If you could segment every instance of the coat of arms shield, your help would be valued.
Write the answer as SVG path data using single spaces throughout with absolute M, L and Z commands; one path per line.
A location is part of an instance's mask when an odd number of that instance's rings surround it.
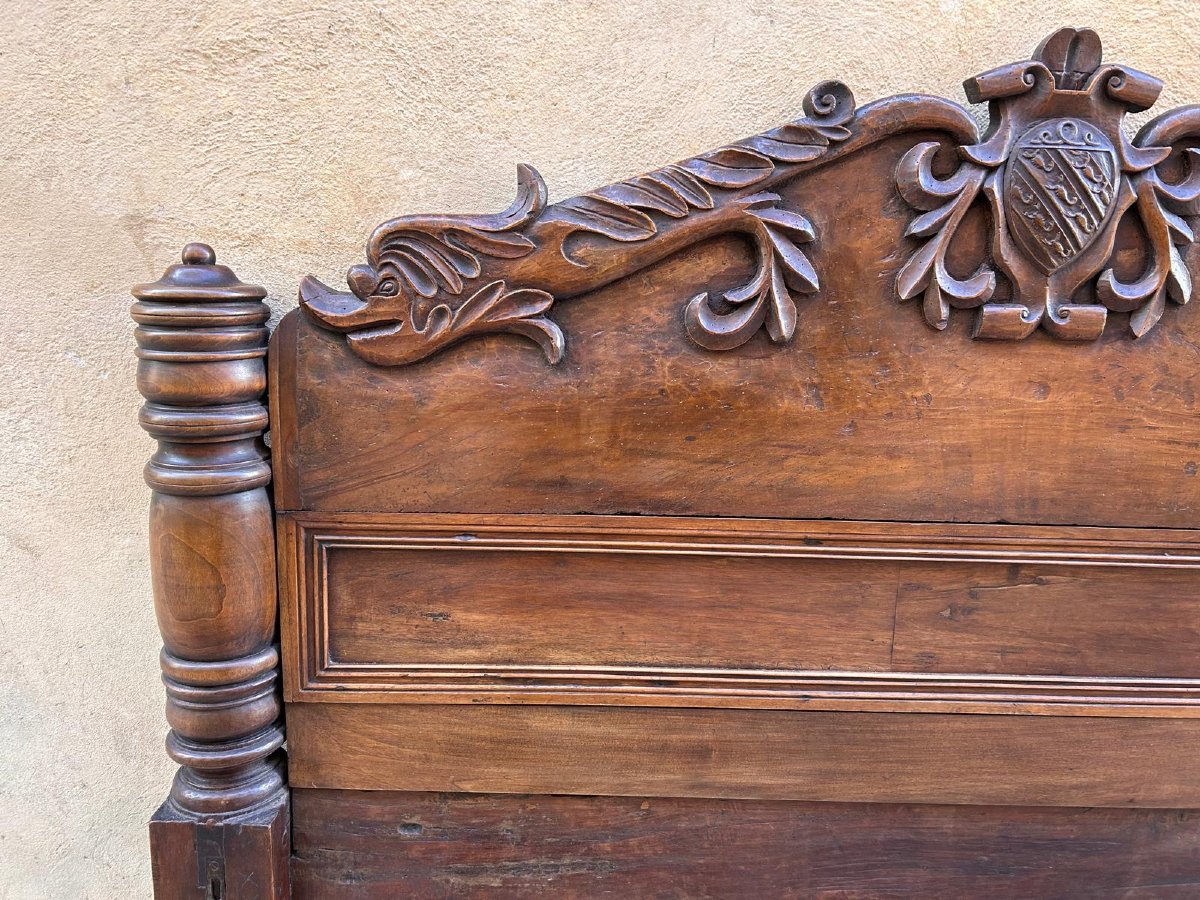
M 1047 276 L 1073 260 L 1095 240 L 1106 223 L 1113 208 L 1120 176 L 1116 151 L 1110 139 L 1097 127 L 1076 119 L 1065 118 L 1037 123 L 1019 139 L 1008 160 L 1003 193 L 1010 233 L 1032 262 Z

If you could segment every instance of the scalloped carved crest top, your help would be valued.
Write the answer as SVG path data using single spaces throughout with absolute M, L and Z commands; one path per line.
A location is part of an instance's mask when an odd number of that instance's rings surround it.
M 472 335 L 514 333 L 538 343 L 552 364 L 564 355 L 565 336 L 548 314 L 555 303 L 596 290 L 714 236 L 737 232 L 749 239 L 757 263 L 751 279 L 733 290 L 681 299 L 683 326 L 693 342 L 712 351 L 736 349 L 762 328 L 775 343 L 785 343 L 796 333 L 798 300 L 820 298 L 821 277 L 805 250 L 821 236 L 802 210 L 787 207 L 777 189 L 883 140 L 909 134 L 944 138 L 918 141 L 901 157 L 893 182 L 912 217 L 902 245 L 871 250 L 899 261 L 894 289 L 899 300 L 922 297 L 924 317 L 933 328 L 946 328 L 952 308 L 977 308 L 976 338 L 1022 339 L 1040 327 L 1065 340 L 1093 340 L 1104 331 L 1108 311 L 1129 312 L 1133 336 L 1145 334 L 1163 315 L 1167 301 L 1187 303 L 1193 285 L 1183 251 L 1195 239 L 1187 217 L 1200 215 L 1200 151 L 1184 144 L 1200 137 L 1200 105 L 1177 109 L 1152 120 L 1131 141 L 1122 129 L 1125 115 L 1151 108 L 1163 86 L 1156 78 L 1103 60 L 1096 32 L 1064 28 L 1042 42 L 1030 60 L 1003 66 L 965 81 L 968 100 L 989 103 L 990 125 L 982 137 L 968 111 L 946 100 L 918 95 L 893 97 L 856 109 L 851 91 L 838 81 L 819 84 L 806 98 L 802 117 L 771 131 L 553 205 L 547 205 L 545 184 L 533 167 L 519 165 L 517 200 L 500 215 L 408 215 L 381 224 L 368 241 L 366 262 L 348 271 L 349 292 L 335 291 L 310 276 L 301 283 L 301 304 L 322 327 L 344 333 L 358 356 L 379 366 L 411 364 Z M 949 261 L 955 236 L 977 203 L 986 211 L 991 244 L 971 274 L 953 274 L 962 254 Z M 1113 262 L 1120 224 L 1132 216 L 1145 236 L 1145 265 L 1130 281 L 1117 276 Z

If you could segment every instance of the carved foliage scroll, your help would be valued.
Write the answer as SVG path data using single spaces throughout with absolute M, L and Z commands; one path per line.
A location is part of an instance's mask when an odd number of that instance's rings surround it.
M 885 139 L 909 134 L 942 135 L 940 140 L 919 140 L 903 156 L 894 177 L 900 195 L 913 212 L 894 287 L 901 301 L 921 296 L 926 321 L 944 329 L 954 308 L 979 308 L 976 337 L 1022 339 L 1040 327 L 1063 339 L 1095 339 L 1103 331 L 1108 311 L 1130 312 L 1133 334 L 1141 336 L 1162 316 L 1167 300 L 1184 304 L 1193 290 L 1183 250 L 1194 238 L 1186 217 L 1200 214 L 1200 164 L 1186 142 L 1200 137 L 1200 106 L 1166 113 L 1130 140 L 1121 128 L 1127 113 L 1150 108 L 1162 87 L 1155 78 L 1121 66 L 1102 64 L 1099 38 L 1090 30 L 1062 29 L 1043 42 L 1032 59 L 986 72 L 965 82 L 969 100 L 990 103 L 991 125 L 981 138 L 968 111 L 945 100 L 914 95 L 890 98 L 857 110 L 848 87 L 828 81 L 809 92 L 802 117 L 777 129 L 550 206 L 542 178 L 530 166 L 519 166 L 517 199 L 501 214 L 405 216 L 382 224 L 368 242 L 367 261 L 348 271 L 349 293 L 336 291 L 309 277 L 301 285 L 301 303 L 321 326 L 344 333 L 356 354 L 380 366 L 413 363 L 469 336 L 512 333 L 538 343 L 551 363 L 562 358 L 567 340 L 550 316 L 554 304 L 596 290 L 715 235 L 741 234 L 755 258 L 754 275 L 735 290 L 680 299 L 685 332 L 698 346 L 715 351 L 736 349 L 761 330 L 776 344 L 789 341 L 798 329 L 798 300 L 820 296 L 821 277 L 807 250 L 822 239 L 803 210 L 788 207 L 778 187 Z M 952 272 L 951 247 L 964 220 L 978 204 L 990 219 L 991 247 L 972 272 Z M 1120 279 L 1111 265 L 1119 224 L 1128 215 L 1137 216 L 1148 242 L 1146 270 L 1130 281 Z

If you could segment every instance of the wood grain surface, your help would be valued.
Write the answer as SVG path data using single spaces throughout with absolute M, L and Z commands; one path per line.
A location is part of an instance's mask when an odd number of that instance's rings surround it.
M 577 336 L 561 364 L 550 368 L 537 348 L 508 335 L 482 337 L 402 369 L 373 367 L 356 357 L 343 341 L 293 312 L 276 335 L 277 497 L 283 509 L 497 513 L 613 513 L 1196 527 L 1200 457 L 1192 382 L 1200 354 L 1190 335 L 1194 309 L 1184 308 L 1135 343 L 1114 326 L 1094 343 L 1063 342 L 1040 332 L 1021 342 L 971 342 L 965 317 L 936 332 L 890 293 L 903 257 L 870 250 L 898 245 L 907 220 L 890 183 L 903 143 L 884 143 L 782 190 L 795 198 L 837 195 L 837 204 L 808 204 L 826 239 L 812 253 L 824 273 L 822 295 L 803 306 L 793 342 L 776 347 L 761 333 L 733 353 L 715 354 L 690 344 L 680 323 L 679 301 L 700 291 L 736 285 L 749 274 L 744 242 L 724 237 L 695 246 L 640 274 L 568 303 L 556 313 L 566 333 Z
M 1200 805 L 1200 762 L 1193 750 L 1200 733 L 1198 720 L 699 709 L 293 703 L 288 705 L 290 782 L 293 786 L 348 789 L 675 796 L 868 802 L 1188 808 Z
M 302 900 L 377 900 L 402 896 L 473 898 L 522 897 L 568 898 L 633 897 L 909 898 L 913 900 L 1118 898 L 1184 898 L 1200 894 L 1200 815 L 1194 810 L 1134 810 L 845 804 L 637 797 L 630 798 L 331 791 L 299 789 L 294 792 L 295 852 L 292 864 L 294 896 Z
M 1200 626 L 1193 586 L 1200 548 L 1196 532 L 1178 530 L 909 524 L 655 517 L 288 514 L 280 518 L 285 572 L 284 644 L 288 698 L 342 702 L 524 702 L 1112 715 L 1200 715 Z

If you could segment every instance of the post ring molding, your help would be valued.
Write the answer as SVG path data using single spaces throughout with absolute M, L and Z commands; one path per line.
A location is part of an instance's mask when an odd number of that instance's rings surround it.
M 167 699 L 167 754 L 180 765 L 168 802 L 174 815 L 215 821 L 282 803 L 286 795 L 278 649 L 273 645 L 277 610 L 274 573 L 273 517 L 266 489 L 272 473 L 262 436 L 269 424 L 264 402 L 268 309 L 263 288 L 242 283 L 229 268 L 218 264 L 211 246 L 191 244 L 157 282 L 135 286 L 131 314 L 137 325 L 138 387 L 145 400 L 139 421 L 159 445 L 145 468 L 145 479 L 154 492 L 150 517 L 151 562 L 157 617 L 164 644 L 160 659 Z

